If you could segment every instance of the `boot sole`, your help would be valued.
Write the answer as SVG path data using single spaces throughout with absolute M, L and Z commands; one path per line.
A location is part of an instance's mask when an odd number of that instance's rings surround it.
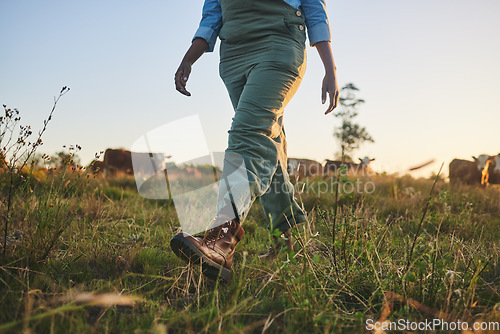
M 182 236 L 175 235 L 170 242 L 170 247 L 178 257 L 187 262 L 194 263 L 198 262 L 199 264 L 201 258 L 202 269 L 202 273 L 207 277 L 213 280 L 219 279 L 223 281 L 228 282 L 232 279 L 232 272 L 228 269 L 220 265 L 208 258 L 194 246 L 194 245 L 187 241 Z

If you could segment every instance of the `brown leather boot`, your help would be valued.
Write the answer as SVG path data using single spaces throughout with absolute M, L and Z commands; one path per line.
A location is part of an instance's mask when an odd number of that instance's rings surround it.
M 286 247 L 288 251 L 292 252 L 293 250 L 293 245 L 292 234 L 290 229 L 285 229 L 279 238 L 273 235 L 273 243 L 269 248 L 267 252 L 259 256 L 259 258 L 264 258 L 271 259 L 275 257 L 276 257 L 280 250 L 284 247 Z
M 177 256 L 186 261 L 196 263 L 201 261 L 203 274 L 212 279 L 220 278 L 227 282 L 232 278 L 231 268 L 236 245 L 244 237 L 244 230 L 235 218 L 219 226 L 207 230 L 203 235 L 193 236 L 185 232 L 178 232 L 172 239 L 170 243 L 171 248 Z

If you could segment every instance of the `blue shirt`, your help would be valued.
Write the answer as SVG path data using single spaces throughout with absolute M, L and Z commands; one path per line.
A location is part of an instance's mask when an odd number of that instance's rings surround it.
M 331 36 L 329 23 L 326 11 L 326 0 L 283 0 L 298 10 L 301 5 L 304 16 L 308 35 L 311 46 L 321 41 L 331 41 Z M 204 4 L 202 18 L 199 27 L 196 32 L 193 39 L 198 38 L 203 38 L 209 45 L 207 52 L 212 52 L 214 48 L 220 30 L 222 26 L 222 12 L 220 4 L 220 0 L 205 0 Z

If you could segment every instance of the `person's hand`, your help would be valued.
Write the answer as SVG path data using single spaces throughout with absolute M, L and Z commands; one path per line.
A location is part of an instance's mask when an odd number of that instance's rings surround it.
M 325 115 L 330 113 L 334 109 L 337 107 L 339 99 L 339 90 L 337 81 L 335 73 L 329 73 L 327 72 L 323 80 L 322 85 L 322 104 L 325 104 L 327 95 L 328 93 L 330 103 L 327 110 L 326 109 Z
M 186 85 L 189 78 L 189 76 L 191 72 L 191 66 L 188 62 L 183 60 L 175 74 L 175 82 L 176 90 L 183 94 L 187 96 L 191 96 L 191 93 L 186 90 Z
M 190 75 L 192 66 L 201 55 L 207 50 L 209 46 L 207 42 L 202 38 L 195 38 L 192 43 L 190 47 L 187 51 L 180 65 L 175 74 L 175 82 L 176 90 L 183 94 L 187 96 L 191 96 L 191 93 L 186 90 L 186 85 Z
M 333 57 L 331 46 L 329 41 L 321 41 L 314 44 L 319 54 L 324 66 L 325 70 L 325 76 L 322 83 L 322 103 L 325 104 L 327 95 L 328 94 L 330 102 L 329 106 L 325 113 L 325 115 L 330 113 L 333 109 L 337 107 L 339 99 L 339 90 L 337 81 L 336 76 L 336 69 Z

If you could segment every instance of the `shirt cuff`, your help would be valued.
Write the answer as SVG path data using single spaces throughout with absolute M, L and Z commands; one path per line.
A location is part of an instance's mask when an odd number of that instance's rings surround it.
M 205 40 L 208 44 L 208 48 L 205 52 L 212 52 L 214 49 L 217 37 L 217 33 L 212 29 L 210 27 L 200 26 L 199 26 L 193 38 L 193 40 L 197 38 L 201 38 Z
M 311 47 L 312 46 L 318 42 L 325 41 L 331 41 L 331 34 L 329 24 L 325 22 L 321 22 L 308 29 L 308 34 Z

